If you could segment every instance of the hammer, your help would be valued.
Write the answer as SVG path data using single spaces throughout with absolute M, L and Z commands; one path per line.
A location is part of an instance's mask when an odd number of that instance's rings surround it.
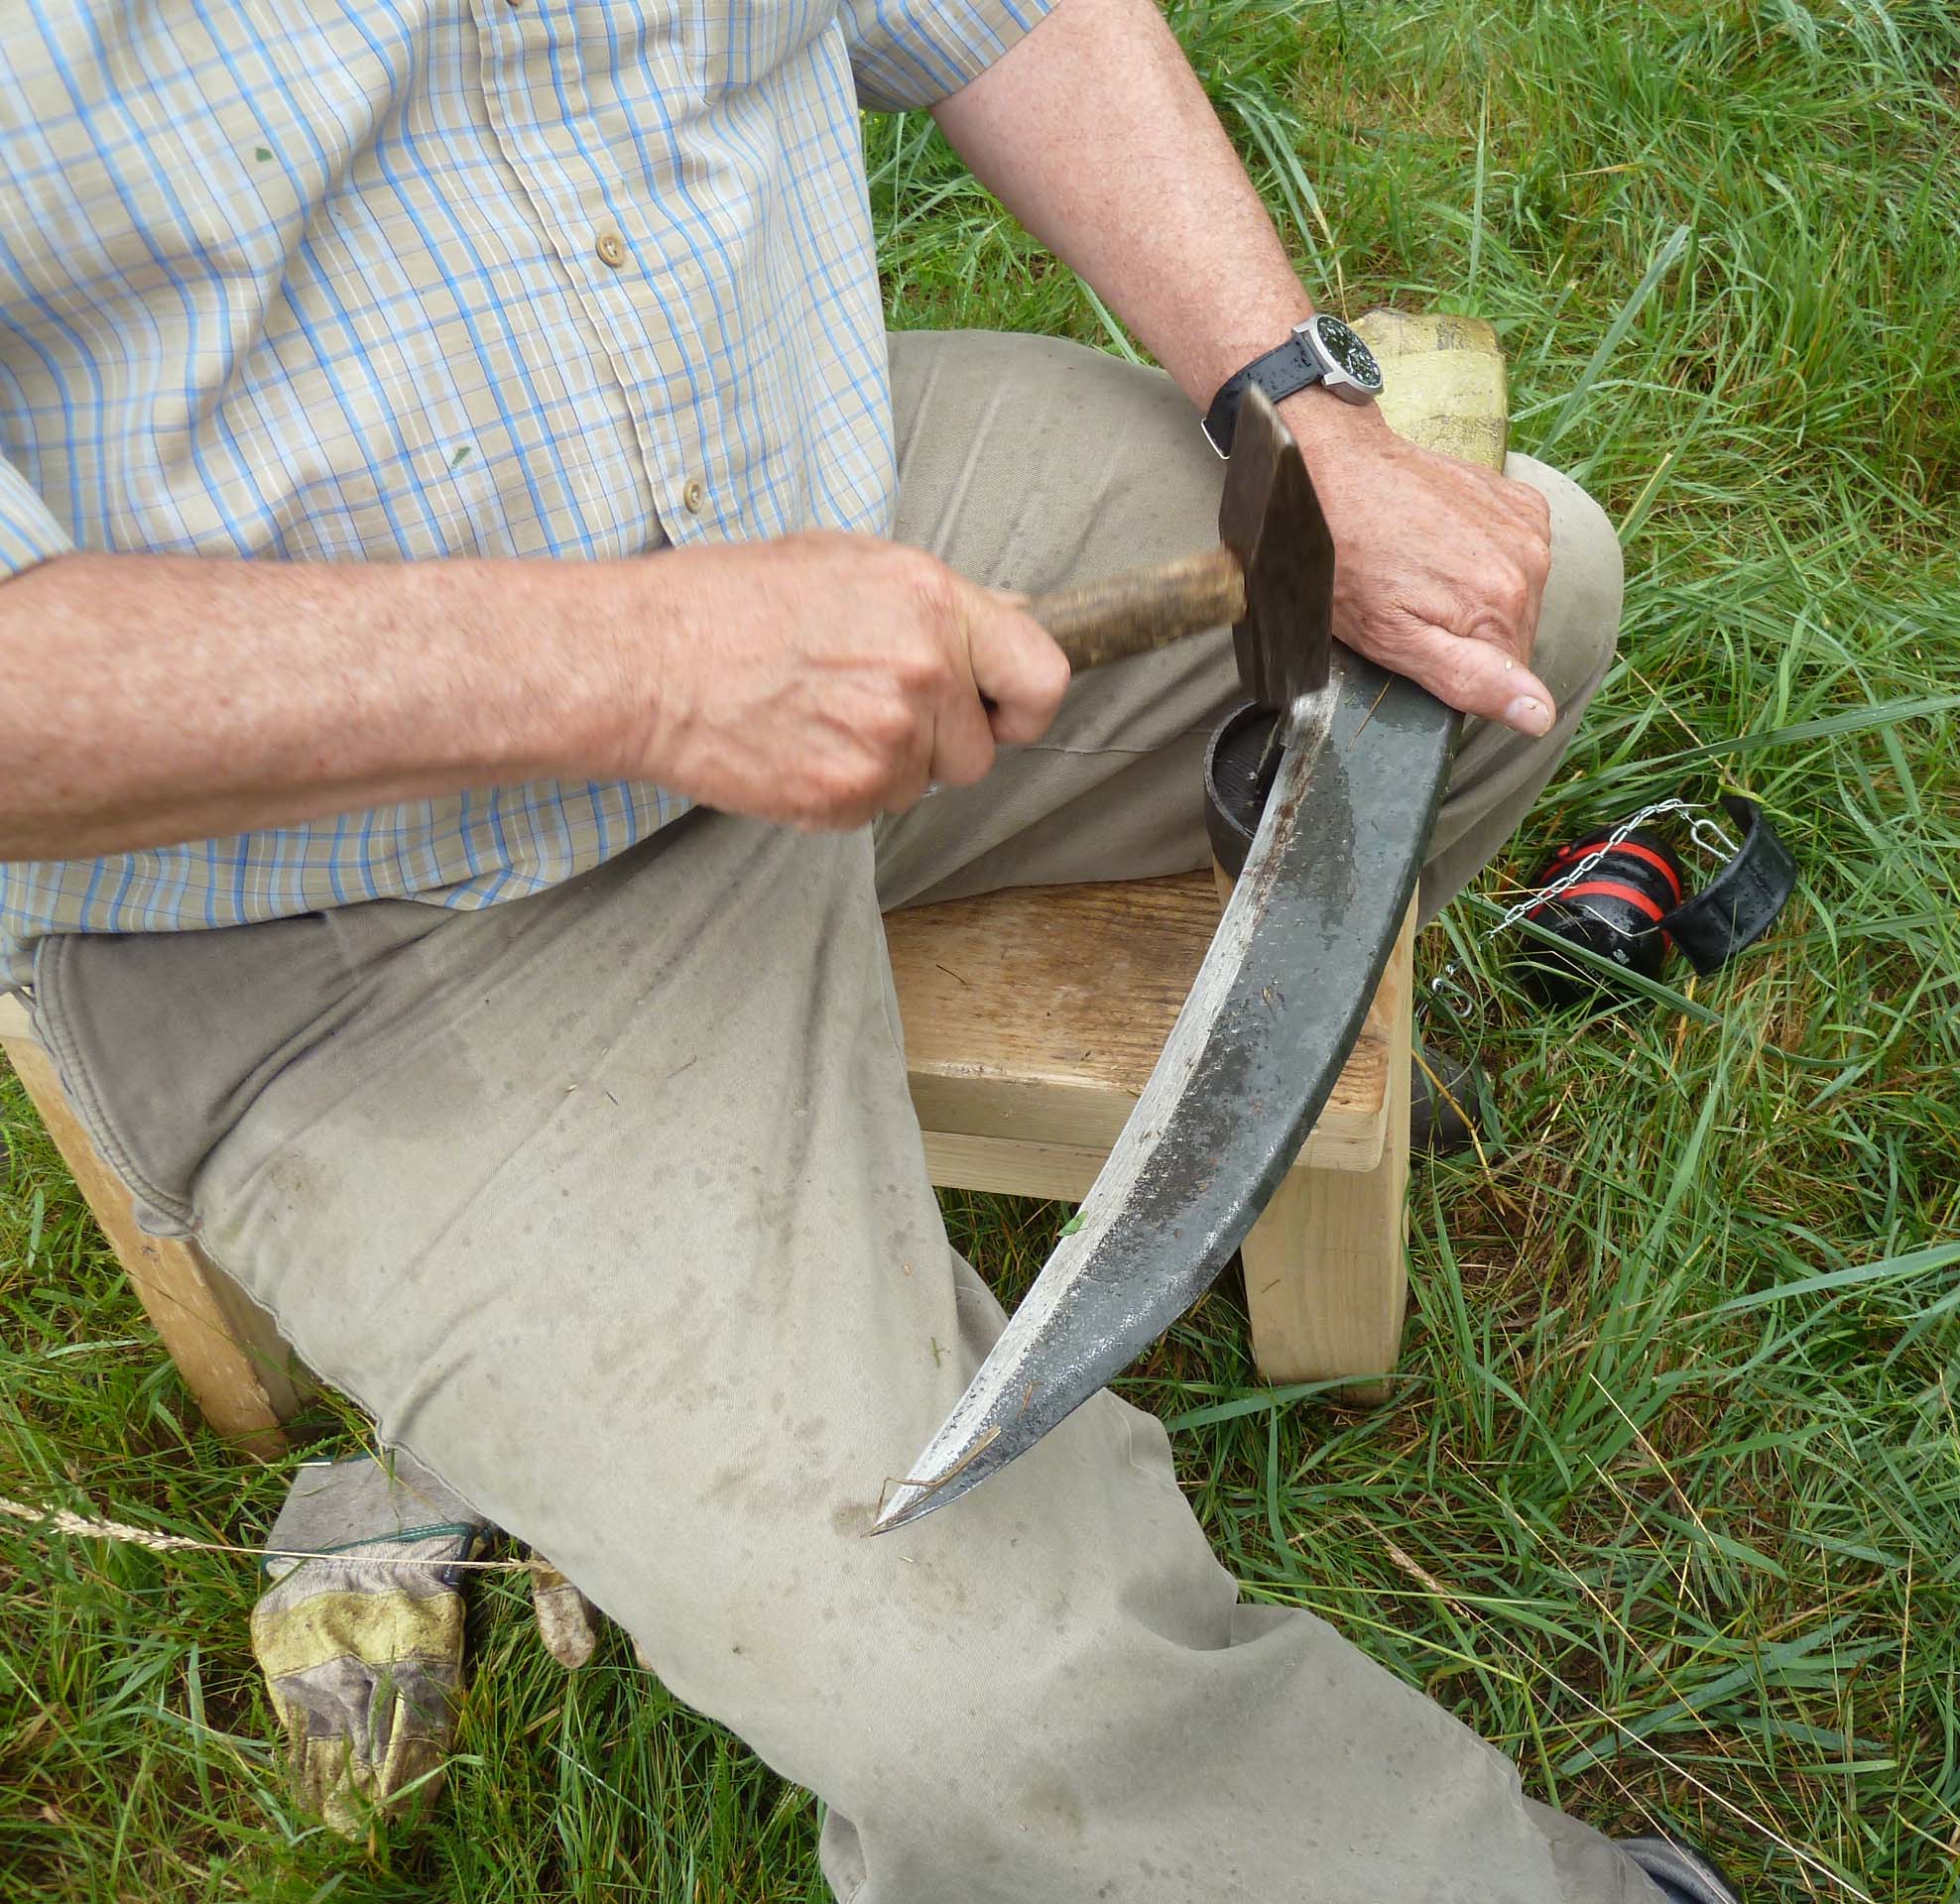
M 1242 399 L 1220 506 L 1220 545 L 1207 552 L 1029 599 L 1024 610 L 1047 631 L 1077 670 L 1145 654 L 1221 624 L 1232 624 L 1241 682 L 1254 701 L 1285 711 L 1327 685 L 1331 661 L 1331 606 L 1334 560 L 1331 536 L 1298 449 L 1266 394 L 1254 385 Z

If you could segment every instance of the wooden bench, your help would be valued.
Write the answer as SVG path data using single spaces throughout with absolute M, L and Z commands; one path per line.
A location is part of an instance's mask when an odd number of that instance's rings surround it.
M 1218 917 L 1220 899 L 1210 873 L 1175 879 L 1017 891 L 888 916 L 887 934 L 905 1028 L 911 1085 L 932 1180 L 939 1185 L 1080 1200 L 1117 1137 L 1185 999 Z M 1406 1295 L 1402 1242 L 1408 1159 L 1411 932 L 1407 925 L 1372 1011 L 1298 1161 L 1242 1250 L 1256 1363 L 1268 1380 L 1384 1375 L 1397 1361 Z
M 1076 1200 L 1086 1192 L 1153 1065 L 1209 940 L 1220 906 L 1210 874 L 1178 879 L 1018 891 L 891 915 L 886 922 L 906 1032 L 911 1083 L 933 1182 L 944 1186 Z M 1402 1209 L 1407 1167 L 1409 939 L 1406 931 L 1374 1010 L 1299 1162 L 1244 1249 L 1259 1367 L 1272 1379 L 1384 1373 L 1395 1362 L 1404 1304 Z M 264 1315 L 193 1244 L 151 1238 L 134 1223 L 129 1193 L 86 1134 L 20 1002 L 0 999 L 0 1042 L 205 1418 L 214 1430 L 268 1456 L 284 1447 L 279 1428 L 305 1398 L 306 1378 Z
M 1164 881 L 1018 891 L 891 915 L 886 925 L 907 1036 L 911 1081 L 933 1182 L 946 1186 L 1079 1200 L 1130 1112 L 1200 962 L 1219 912 L 1212 877 L 1203 873 Z M 1382 1376 L 1395 1366 L 1406 1304 L 1404 1242 L 1412 978 L 1411 929 L 1407 922 L 1361 1035 L 1321 1119 L 1243 1250 L 1255 1356 L 1263 1375 L 1278 1380 Z M 265 1316 L 191 1245 L 151 1239 L 134 1225 L 128 1195 L 77 1122 L 18 1001 L 0 1000 L 0 1041 L 211 1427 L 261 1452 L 275 1452 L 306 1381 Z M 1373 312 L 1358 325 L 1389 371 L 1383 411 L 1405 436 L 1470 459 L 1501 467 L 1506 435 L 1506 376 L 1493 332 L 1479 320 Z

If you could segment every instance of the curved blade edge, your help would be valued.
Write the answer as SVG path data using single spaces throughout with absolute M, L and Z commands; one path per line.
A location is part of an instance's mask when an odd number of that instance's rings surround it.
M 1410 895 L 1447 769 L 1454 718 L 1428 695 L 1343 654 L 1327 692 L 1289 741 L 1252 849 L 1185 1006 L 1134 1111 L 1079 1213 L 950 1415 L 882 1508 L 873 1531 L 888 1532 L 947 1505 L 1023 1454 L 1146 1349 L 1214 1281 L 1269 1200 L 1334 1086 L 1373 997 Z

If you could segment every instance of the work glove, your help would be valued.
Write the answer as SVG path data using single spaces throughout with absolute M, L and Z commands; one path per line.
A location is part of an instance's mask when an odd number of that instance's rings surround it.
M 461 1568 L 490 1530 L 484 1518 L 410 1457 L 399 1454 L 385 1465 L 371 1457 L 304 1465 L 265 1544 L 268 1585 L 251 1617 L 251 1642 L 289 1741 L 289 1767 L 296 1798 L 344 1837 L 361 1836 L 368 1806 L 385 1806 L 413 1785 L 417 1804 L 433 1797 L 452 1732 L 465 1633 Z
M 534 1611 L 541 1638 L 549 1653 L 569 1672 L 588 1662 L 596 1646 L 599 1616 L 594 1606 L 563 1574 L 541 1556 L 533 1555 L 529 1562 Z

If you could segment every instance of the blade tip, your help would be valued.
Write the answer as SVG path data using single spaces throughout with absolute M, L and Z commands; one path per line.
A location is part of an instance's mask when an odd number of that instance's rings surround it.
M 915 1487 L 904 1487 L 894 1493 L 879 1511 L 869 1531 L 870 1537 L 876 1537 L 911 1524 L 931 1511 L 938 1503 L 930 1490 Z

